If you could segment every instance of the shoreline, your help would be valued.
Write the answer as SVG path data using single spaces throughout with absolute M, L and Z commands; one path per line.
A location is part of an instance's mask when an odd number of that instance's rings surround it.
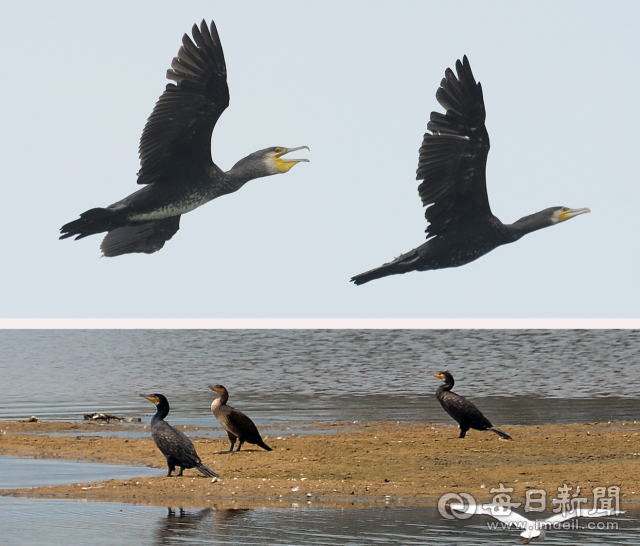
M 151 466 L 159 469 L 164 474 L 154 477 L 0 491 L 1 496 L 95 500 L 190 507 L 223 506 L 231 507 L 284 506 L 300 503 L 331 507 L 433 505 L 445 493 L 469 493 L 478 501 L 489 502 L 495 496 L 490 490 L 504 484 L 514 502 L 524 502 L 526 490 L 541 489 L 547 492 L 547 507 L 564 484 L 590 501 L 585 506 L 593 505 L 593 488 L 619 486 L 621 506 L 640 502 L 640 423 L 628 422 L 500 427 L 514 437 L 513 441 L 503 440 L 491 432 L 469 431 L 465 439 L 458 439 L 458 427 L 423 423 L 343 423 L 332 425 L 313 425 L 313 429 L 326 428 L 328 433 L 318 434 L 300 432 L 265 436 L 265 442 L 274 449 L 271 453 L 246 443 L 239 454 L 218 453 L 229 448 L 226 436 L 216 439 L 200 437 L 204 428 L 184 427 L 204 463 L 222 476 L 218 481 L 203 477 L 195 470 L 186 470 L 182 478 L 166 477 L 165 460 L 149 437 L 133 438 L 108 436 L 123 431 L 145 433 L 144 424 L 112 424 L 14 421 L 0 423 L 0 455 L 71 459 L 97 462 Z

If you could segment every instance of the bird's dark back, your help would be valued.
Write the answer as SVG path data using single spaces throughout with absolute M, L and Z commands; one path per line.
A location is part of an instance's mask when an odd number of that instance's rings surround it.
M 465 398 L 453 392 L 443 390 L 441 386 L 436 392 L 436 396 L 442 406 L 449 415 L 460 424 L 464 422 L 471 424 L 472 423 L 489 428 L 493 426 L 480 411 L 476 406 Z
M 201 463 L 201 461 L 196 452 L 194 445 L 187 436 L 164 421 L 156 421 L 152 426 L 152 438 L 162 453 L 166 456 L 170 456 L 186 465 L 194 466 Z
M 242 430 L 242 435 L 244 440 L 254 443 L 261 438 L 257 428 L 251 419 L 246 414 L 234 408 L 232 412 L 229 416 L 231 420 L 238 428 Z

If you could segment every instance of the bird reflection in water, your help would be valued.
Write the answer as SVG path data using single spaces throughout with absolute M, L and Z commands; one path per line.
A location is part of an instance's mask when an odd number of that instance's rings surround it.
M 215 506 L 201 509 L 188 509 L 172 507 L 167 507 L 167 515 L 159 520 L 155 535 L 154 546 L 161 546 L 173 544 L 177 541 L 188 543 L 201 542 L 205 537 L 210 539 L 212 534 L 220 538 L 226 535 L 227 529 L 223 524 L 242 515 L 251 509 L 239 509 L 219 508 Z

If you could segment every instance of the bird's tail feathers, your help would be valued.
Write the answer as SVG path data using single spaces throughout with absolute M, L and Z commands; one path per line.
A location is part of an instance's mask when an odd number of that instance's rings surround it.
M 116 213 L 115 209 L 103 208 L 93 208 L 81 214 L 79 219 L 66 224 L 60 229 L 61 234 L 59 238 L 64 239 L 70 237 L 75 236 L 76 240 L 111 229 L 113 220 Z
M 357 285 L 365 284 L 370 281 L 391 275 L 401 274 L 417 270 L 416 263 L 420 258 L 418 250 L 423 247 L 419 247 L 411 251 L 400 256 L 394 260 L 379 267 L 355 276 L 350 279 Z
M 361 285 L 373 280 L 381 278 L 396 273 L 401 273 L 392 270 L 388 265 L 383 265 L 383 266 L 376 268 L 355 276 L 350 279 L 355 285 Z
M 216 473 L 203 464 L 200 464 L 195 468 L 205 476 L 213 478 L 219 478 L 220 476 Z
M 513 438 L 508 434 L 494 427 L 492 427 L 488 429 L 497 434 L 502 438 L 504 439 L 513 440 Z

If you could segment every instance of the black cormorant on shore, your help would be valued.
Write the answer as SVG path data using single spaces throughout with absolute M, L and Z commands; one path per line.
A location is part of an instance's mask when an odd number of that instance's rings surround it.
M 168 469 L 167 476 L 171 476 L 176 466 L 181 467 L 177 476 L 182 476 L 184 469 L 195 468 L 207 477 L 219 477 L 217 474 L 204 465 L 197 454 L 194 446 L 188 437 L 163 420 L 169 413 L 169 403 L 164 395 L 158 393 L 149 395 L 140 394 L 157 406 L 157 411 L 151 421 L 152 438 L 159 449 L 166 458 Z
M 143 130 L 139 148 L 141 166 L 137 182 L 145 187 L 106 208 L 93 208 L 81 214 L 79 219 L 66 224 L 61 229 L 60 239 L 76 236 L 76 239 L 103 232 L 108 232 L 101 245 L 102 254 L 109 257 L 138 252 L 151 253 L 158 251 L 179 230 L 180 216 L 222 195 L 238 191 L 248 180 L 286 172 L 296 164 L 308 159 L 284 159 L 284 154 L 307 147 L 288 148 L 280 147 L 267 148 L 253 153 L 238 162 L 226 173 L 213 163 L 211 156 L 211 135 L 217 121 L 229 103 L 226 67 L 220 39 L 213 20 L 209 28 L 203 20 L 199 30 L 197 24 L 192 28 L 193 40 L 185 33 L 179 52 L 167 73 L 167 78 L 176 82 L 168 84 L 155 106 Z
M 522 218 L 514 223 L 505 225 L 491 213 L 486 186 L 486 163 L 490 145 L 485 123 L 485 110 L 481 85 L 475 81 L 468 60 L 465 55 L 462 62 L 456 61 L 457 79 L 451 69 L 447 69 L 435 96 L 447 113 L 432 112 L 419 154 L 419 162 L 416 179 L 423 180 L 418 189 L 428 223 L 426 243 L 377 268 L 355 276 L 351 280 L 358 285 L 386 276 L 414 271 L 422 271 L 461 266 L 475 260 L 499 246 L 516 241 L 530 232 L 553 225 L 591 211 L 587 208 L 572 209 L 565 207 L 552 207 Z
M 459 438 L 464 438 L 468 429 L 473 429 L 482 431 L 487 430 L 494 432 L 504 439 L 512 439 L 510 435 L 494 427 L 490 421 L 480 412 L 476 406 L 461 396 L 451 391 L 454 385 L 454 379 L 450 373 L 446 371 L 442 371 L 435 374 L 435 376 L 445 382 L 436 389 L 436 396 L 438 400 L 447 413 L 459 424 L 460 432 Z
M 257 428 L 251 419 L 242 412 L 228 405 L 228 391 L 223 385 L 210 385 L 207 387 L 221 396 L 217 398 L 211 403 L 211 411 L 215 417 L 227 432 L 230 443 L 229 453 L 233 452 L 234 445 L 237 439 L 239 441 L 237 450 L 239 452 L 244 442 L 254 444 L 268 451 L 273 449 L 264 443 Z

